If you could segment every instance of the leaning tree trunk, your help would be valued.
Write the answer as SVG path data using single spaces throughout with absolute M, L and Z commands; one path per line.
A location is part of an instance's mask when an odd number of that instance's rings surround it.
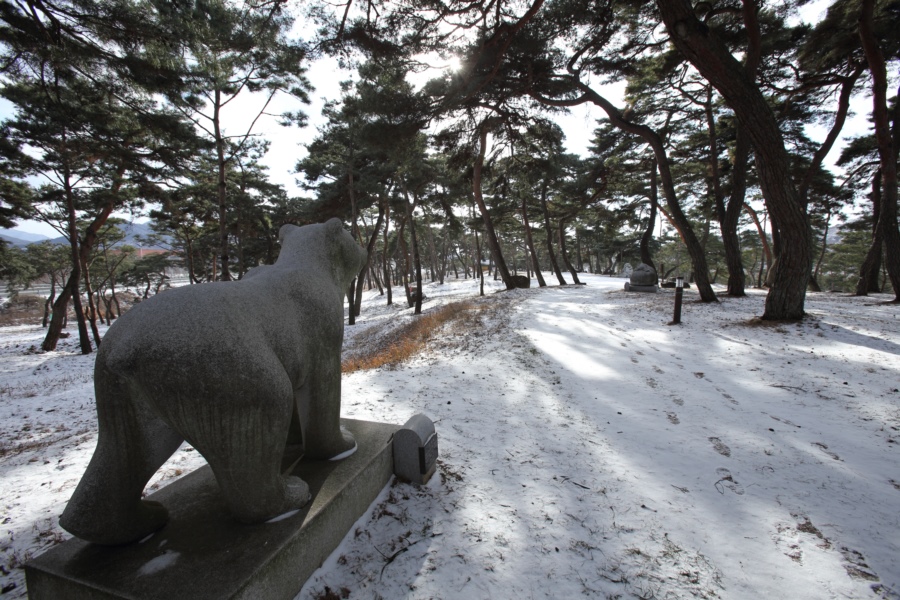
M 407 191 L 404 186 L 404 195 L 407 215 L 407 219 L 410 229 L 410 235 L 412 244 L 413 260 L 415 269 L 416 287 L 416 294 L 414 314 L 418 315 L 421 314 L 422 295 L 422 279 L 420 254 L 413 213 L 414 206 L 409 200 Z
M 732 190 L 727 205 L 721 187 L 721 176 L 718 165 L 718 136 L 712 106 L 712 91 L 710 87 L 705 107 L 710 148 L 710 168 L 715 198 L 717 219 L 719 223 L 725 255 L 726 264 L 729 272 L 726 295 L 734 297 L 745 297 L 745 276 L 739 237 L 737 232 L 740 210 L 744 200 L 746 189 L 746 179 L 750 146 L 749 141 L 740 129 L 740 125 L 736 125 L 736 137 L 732 171 Z
M 366 245 L 367 257 L 365 263 L 359 272 L 356 285 L 354 302 L 352 308 L 356 316 L 360 315 L 363 289 L 363 282 L 372 262 L 375 245 L 384 216 L 384 209 L 382 204 L 379 204 L 379 212 L 370 237 Z
M 475 244 L 476 248 L 476 256 L 478 263 L 479 289 L 479 295 L 483 297 L 484 295 L 484 270 L 481 264 L 482 259 L 481 246 L 478 236 L 477 229 L 474 233 Z
M 855 296 L 865 296 L 869 293 L 876 293 L 880 291 L 878 284 L 883 250 L 883 237 L 879 226 L 881 206 L 881 185 L 882 173 L 880 168 L 875 171 L 872 181 L 872 191 L 870 195 L 873 205 L 873 215 L 872 238 L 870 246 L 860 270 L 860 277 L 856 285 Z
M 50 293 L 44 305 L 44 313 L 42 321 L 42 327 L 46 328 L 48 325 L 50 314 L 50 310 L 56 296 L 56 275 L 52 272 L 50 277 L 51 283 Z
M 560 286 L 568 285 L 562 274 L 556 258 L 552 243 L 553 234 L 549 216 L 549 211 L 546 198 L 547 187 L 545 183 L 542 188 L 540 197 L 544 223 L 549 260 Z
M 523 219 L 524 230 L 526 243 L 532 262 L 533 269 L 540 288 L 541 287 L 546 287 L 546 283 L 542 275 L 538 258 L 536 252 L 527 213 L 527 203 L 525 195 L 523 195 L 521 208 Z
M 219 255 L 221 262 L 220 276 L 222 281 L 227 281 L 231 279 L 229 268 L 229 250 L 227 220 L 227 187 L 226 168 L 225 147 L 226 141 L 221 131 L 220 123 L 221 95 L 221 90 L 217 88 L 214 92 L 213 111 L 213 123 L 217 161 L 217 203 L 219 215 Z
M 70 176 L 67 169 L 63 176 L 68 217 L 68 230 L 72 262 L 72 269 L 68 282 L 53 306 L 53 313 L 47 334 L 42 344 L 42 350 L 51 351 L 56 349 L 66 318 L 69 300 L 73 301 L 79 333 L 79 341 L 82 354 L 90 354 L 92 350 L 80 296 L 79 285 L 81 274 L 82 255 L 79 251 L 78 235 L 74 199 L 74 192 L 70 184 Z M 81 247 L 82 253 L 88 242 L 87 236 Z
M 408 219 L 408 211 L 401 222 L 398 232 L 398 245 L 403 258 L 403 268 L 400 273 L 400 283 L 404 291 L 408 308 L 414 305 L 409 291 L 409 281 L 408 277 L 411 269 L 410 253 L 405 236 L 405 230 Z
M 873 81 L 873 119 L 882 175 L 882 187 L 881 210 L 877 225 L 883 239 L 884 251 L 884 261 L 895 295 L 893 302 L 900 303 L 900 231 L 897 218 L 898 202 L 898 178 L 895 149 L 892 140 L 887 102 L 887 75 L 885 59 L 874 32 L 874 0 L 863 0 L 861 14 L 859 21 L 859 33 L 863 48 Z
M 733 111 L 754 147 L 760 185 L 775 226 L 786 243 L 780 244 L 778 259 L 774 269 L 773 285 L 767 296 L 763 320 L 797 320 L 804 316 L 805 295 L 811 267 L 810 229 L 806 209 L 794 187 L 790 160 L 775 116 L 761 91 L 744 67 L 730 53 L 722 41 L 712 34 L 707 26 L 699 21 L 689 0 L 658 0 L 657 4 L 673 44 L 718 91 Z
M 749 157 L 750 145 L 746 135 L 741 130 L 740 125 L 737 125 L 736 138 L 732 171 L 732 189 L 727 204 L 724 208 L 720 222 L 721 230 L 726 257 L 726 265 L 729 271 L 726 294 L 733 297 L 742 297 L 746 295 L 746 282 L 738 228 L 739 219 L 746 195 L 748 162 Z M 763 239 L 768 254 L 768 241 Z
M 652 238 L 656 222 L 658 203 L 657 168 L 657 164 L 655 158 L 651 160 L 650 177 L 650 213 L 647 226 L 641 237 L 640 244 L 640 253 L 642 263 L 647 265 L 656 269 L 650 253 L 650 242 Z
M 691 259 L 695 280 L 701 301 L 706 302 L 716 302 L 717 298 L 709 279 L 709 271 L 705 253 L 678 201 L 668 158 L 662 138 L 656 131 L 645 125 L 628 121 L 614 105 L 587 85 L 579 83 L 579 87 L 590 101 L 604 109 L 613 125 L 622 130 L 640 137 L 651 146 L 656 160 L 670 219 L 681 237 Z
M 485 235 L 492 257 L 507 290 L 515 289 L 515 285 L 509 272 L 489 213 L 482 195 L 482 178 L 488 131 L 488 125 L 482 124 L 479 133 L 479 151 L 474 163 L 473 174 L 473 191 L 476 203 L 481 213 L 485 228 Z
M 387 303 L 388 306 L 392 305 L 392 288 L 390 262 L 388 254 L 389 242 L 390 208 L 390 201 L 385 201 L 385 226 L 383 236 L 383 246 L 382 261 L 384 284 L 386 289 Z
M 82 264 L 82 273 L 84 280 L 84 287 L 88 302 L 88 320 L 94 339 L 96 346 L 100 347 L 100 337 L 99 330 L 97 326 L 97 319 L 99 308 L 94 301 L 94 293 L 90 281 L 90 273 L 88 263 Z
M 97 239 L 99 230 L 107 221 L 114 208 L 112 200 L 101 206 L 100 211 L 87 228 L 83 240 L 78 245 L 73 192 L 69 184 L 69 174 L 65 173 L 65 186 L 69 216 L 69 232 L 72 249 L 73 271 L 59 296 L 53 304 L 53 313 L 47 334 L 41 346 L 44 351 L 55 350 L 65 323 L 69 300 L 72 300 L 78 324 L 81 352 L 86 354 L 92 351 L 82 308 L 78 282 L 81 276 L 81 265 L 86 262 Z M 122 177 L 125 170 L 124 164 L 117 168 L 113 184 L 109 191 L 111 198 L 117 194 L 123 182 Z
M 568 257 L 567 253 L 565 235 L 565 220 L 561 218 L 558 223 L 558 236 L 560 252 L 561 257 L 572 277 L 573 281 L 576 285 L 581 285 L 581 284 L 576 271 L 573 267 Z
M 828 236 L 830 229 L 830 221 L 832 217 L 832 213 L 830 210 L 827 214 L 824 226 L 824 230 L 822 236 L 822 243 L 819 255 L 812 275 L 810 281 L 810 290 L 816 292 L 821 292 L 821 287 L 818 282 L 819 272 L 827 250 L 828 244 Z

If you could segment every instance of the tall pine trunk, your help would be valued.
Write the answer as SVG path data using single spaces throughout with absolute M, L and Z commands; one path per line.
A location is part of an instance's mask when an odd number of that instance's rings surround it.
M 873 206 L 872 237 L 870 246 L 860 270 L 860 275 L 855 292 L 856 296 L 864 296 L 870 293 L 878 293 L 880 289 L 878 283 L 881 267 L 883 248 L 883 237 L 880 232 L 879 224 L 881 207 L 881 168 L 875 171 L 872 181 L 872 191 L 870 195 Z
M 614 105 L 587 85 L 578 83 L 580 88 L 591 102 L 604 109 L 613 125 L 622 130 L 640 137 L 649 144 L 654 153 L 670 220 L 678 232 L 690 256 L 695 279 L 700 298 L 704 302 L 716 302 L 717 298 L 709 280 L 709 271 L 705 253 L 678 201 L 670 165 L 663 141 L 659 134 L 648 126 L 628 121 Z
M 526 243 L 532 262 L 533 270 L 540 287 L 546 287 L 546 283 L 542 275 L 539 262 L 535 248 L 531 229 L 528 217 L 526 196 L 523 194 L 521 206 Z
M 221 90 L 216 89 L 214 93 L 213 110 L 213 123 L 217 162 L 217 201 L 219 216 L 219 256 L 221 263 L 220 277 L 223 282 L 231 279 L 229 268 L 229 248 L 228 241 L 226 188 L 227 184 L 226 175 L 225 141 L 221 131 L 220 115 L 221 103 Z
M 79 283 L 81 276 L 81 254 L 79 246 L 74 191 L 71 185 L 71 175 L 68 168 L 64 168 L 63 179 L 67 218 L 68 234 L 71 252 L 72 268 L 68 281 L 53 306 L 53 312 L 47 333 L 41 347 L 45 351 L 51 351 L 56 349 L 66 318 L 69 300 L 73 302 L 78 328 L 80 349 L 83 354 L 90 354 L 92 350 L 80 296 Z M 87 236 L 82 245 L 82 249 L 88 242 Z M 64 134 L 62 140 L 64 148 L 66 139 Z
M 780 241 L 788 242 L 775 245 L 779 254 L 774 269 L 772 286 L 767 296 L 762 318 L 768 320 L 797 320 L 804 316 L 805 295 L 811 267 L 810 228 L 805 206 L 795 188 L 790 168 L 792 164 L 775 116 L 760 89 L 745 68 L 730 53 L 726 46 L 697 18 L 690 0 L 658 0 L 657 4 L 673 44 L 717 90 L 732 109 L 754 148 L 760 185 Z M 747 2 L 752 9 L 744 13 L 755 13 L 755 3 Z
M 363 283 L 365 276 L 369 269 L 373 259 L 375 244 L 377 240 L 385 213 L 383 204 L 379 204 L 378 216 L 372 232 L 370 236 L 366 247 L 367 257 L 365 262 L 358 274 L 355 292 L 355 296 L 352 309 L 356 316 L 360 315 L 363 289 Z
M 540 196 L 548 254 L 551 266 L 558 280 L 559 285 L 563 286 L 567 285 L 557 261 L 552 242 L 553 236 L 553 232 L 550 221 L 548 205 L 546 199 L 547 186 L 546 182 L 542 187 Z
M 565 224 L 565 219 L 560 218 L 558 222 L 558 242 L 560 250 L 560 254 L 563 261 L 571 275 L 575 284 L 580 285 L 581 284 L 576 271 L 573 267 L 568 257 L 566 245 Z
M 416 284 L 416 293 L 414 314 L 418 315 L 421 314 L 422 295 L 422 283 L 421 262 L 417 235 L 414 220 L 414 204 L 409 201 L 408 193 L 404 184 L 404 189 L 403 189 L 407 215 L 407 220 L 409 224 L 415 272 Z
M 383 244 L 382 261 L 384 285 L 386 289 L 387 305 L 392 305 L 392 285 L 391 278 L 390 257 L 388 256 L 389 240 L 390 210 L 390 202 L 385 200 L 385 226 L 383 236 Z
M 479 130 L 479 149 L 473 167 L 473 191 L 476 203 L 482 216 L 485 228 L 485 237 L 494 262 L 507 289 L 512 290 L 515 286 L 506 264 L 493 223 L 483 198 L 482 189 L 482 179 L 488 132 L 488 124 L 484 122 Z
M 736 139 L 732 171 L 732 192 L 726 204 L 721 184 L 721 176 L 718 164 L 718 137 L 712 105 L 712 89 L 709 87 L 705 107 L 710 149 L 709 161 L 717 219 L 722 237 L 726 263 L 729 274 L 726 295 L 734 297 L 745 296 L 745 276 L 739 237 L 737 231 L 741 207 L 743 203 L 746 190 L 746 179 L 749 151 L 749 142 L 740 129 L 740 125 L 736 125 Z
M 884 263 L 893 288 L 895 297 L 893 302 L 900 303 L 900 231 L 897 218 L 898 202 L 898 177 L 896 160 L 897 156 L 891 133 L 887 101 L 887 75 L 885 59 L 874 32 L 874 0 L 862 0 L 862 7 L 859 22 L 859 33 L 863 48 L 873 81 L 873 108 L 872 115 L 880 162 L 882 181 L 881 210 L 877 225 L 883 240 L 884 252 Z M 869 255 L 875 251 L 874 246 Z
M 650 251 L 650 244 L 655 226 L 657 214 L 658 206 L 657 164 L 655 159 L 651 159 L 650 176 L 650 213 L 647 226 L 640 239 L 640 253 L 642 263 L 652 267 L 656 270 Z

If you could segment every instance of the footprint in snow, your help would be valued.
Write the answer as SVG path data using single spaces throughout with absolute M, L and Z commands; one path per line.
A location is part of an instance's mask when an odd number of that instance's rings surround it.
M 812 445 L 819 448 L 832 459 L 837 461 L 841 461 L 840 457 L 835 453 L 828 450 L 828 446 L 826 444 L 818 442 L 813 442 Z
M 722 397 L 729 401 L 730 403 L 736 405 L 741 404 L 737 401 L 729 394 L 724 390 L 720 388 L 716 387 L 715 389 L 722 395 Z
M 730 457 L 731 453 L 730 448 L 717 437 L 710 437 L 709 440 L 713 445 L 714 450 L 720 454 L 726 457 Z
M 716 468 L 716 474 L 719 478 L 714 485 L 716 489 L 720 494 L 724 494 L 726 488 L 738 495 L 742 495 L 745 493 L 742 485 L 734 479 L 729 470 L 725 468 Z
M 676 425 L 680 423 L 680 421 L 678 417 L 675 413 L 669 412 L 668 411 L 667 416 L 668 420 L 673 424 Z

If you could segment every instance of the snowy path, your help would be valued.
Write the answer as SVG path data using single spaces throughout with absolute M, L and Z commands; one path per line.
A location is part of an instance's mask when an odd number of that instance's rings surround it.
M 750 319 L 762 311 L 762 296 L 725 300 L 719 305 L 685 304 L 682 327 L 666 327 L 672 311 L 672 294 L 641 295 L 621 293 L 621 280 L 588 278 L 588 286 L 514 292 L 509 310 L 488 321 L 477 340 L 461 342 L 469 351 L 440 350 L 398 370 L 349 375 L 344 384 L 346 411 L 350 416 L 397 422 L 420 410 L 437 420 L 442 455 L 441 476 L 422 491 L 399 484 L 305 588 L 302 599 L 345 588 L 351 597 L 416 598 L 610 597 L 845 598 L 900 597 L 900 476 L 897 459 L 900 422 L 900 326 L 896 307 L 870 307 L 860 300 L 811 294 L 810 312 L 816 317 L 803 325 L 749 326 Z
M 579 596 L 637 598 L 900 598 L 900 309 L 865 299 L 810 293 L 806 307 L 812 318 L 799 325 L 753 325 L 750 318 L 762 313 L 762 294 L 701 306 L 688 290 L 681 326 L 671 328 L 672 291 L 650 295 L 621 292 L 623 280 L 587 276 L 587 286 L 522 290 L 487 297 L 475 321 L 452 327 L 423 354 L 403 367 L 348 374 L 343 382 L 344 416 L 400 423 L 419 411 L 436 420 L 441 450 L 439 473 L 422 489 L 399 483 L 390 487 L 299 594 L 299 598 L 555 598 Z M 24 353 L 40 339 L 40 328 L 4 328 L 0 330 L 0 401 L 5 417 L 0 424 L 4 452 L 0 456 L 2 585 L 18 584 L 6 597 L 21 597 L 24 591 L 18 561 L 62 537 L 55 520 L 90 456 L 94 443 L 90 359 L 72 355 L 74 347 L 43 356 Z M 347 328 L 345 346 L 376 343 L 382 328 L 413 318 L 409 309 L 384 306 L 381 297 L 368 295 L 358 324 Z M 425 309 L 470 295 L 477 289 L 471 281 L 428 286 Z M 185 447 L 162 469 L 156 480 L 169 481 L 203 461 Z

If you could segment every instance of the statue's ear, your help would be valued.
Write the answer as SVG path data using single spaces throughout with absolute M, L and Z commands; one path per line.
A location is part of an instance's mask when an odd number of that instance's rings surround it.
M 288 224 L 284 224 L 279 230 L 279 243 L 283 244 L 286 237 L 289 232 L 295 229 L 297 229 L 297 225 Z
M 334 235 L 340 232 L 343 228 L 343 223 L 340 219 L 335 217 L 327 221 L 325 225 L 327 231 L 329 235 Z

